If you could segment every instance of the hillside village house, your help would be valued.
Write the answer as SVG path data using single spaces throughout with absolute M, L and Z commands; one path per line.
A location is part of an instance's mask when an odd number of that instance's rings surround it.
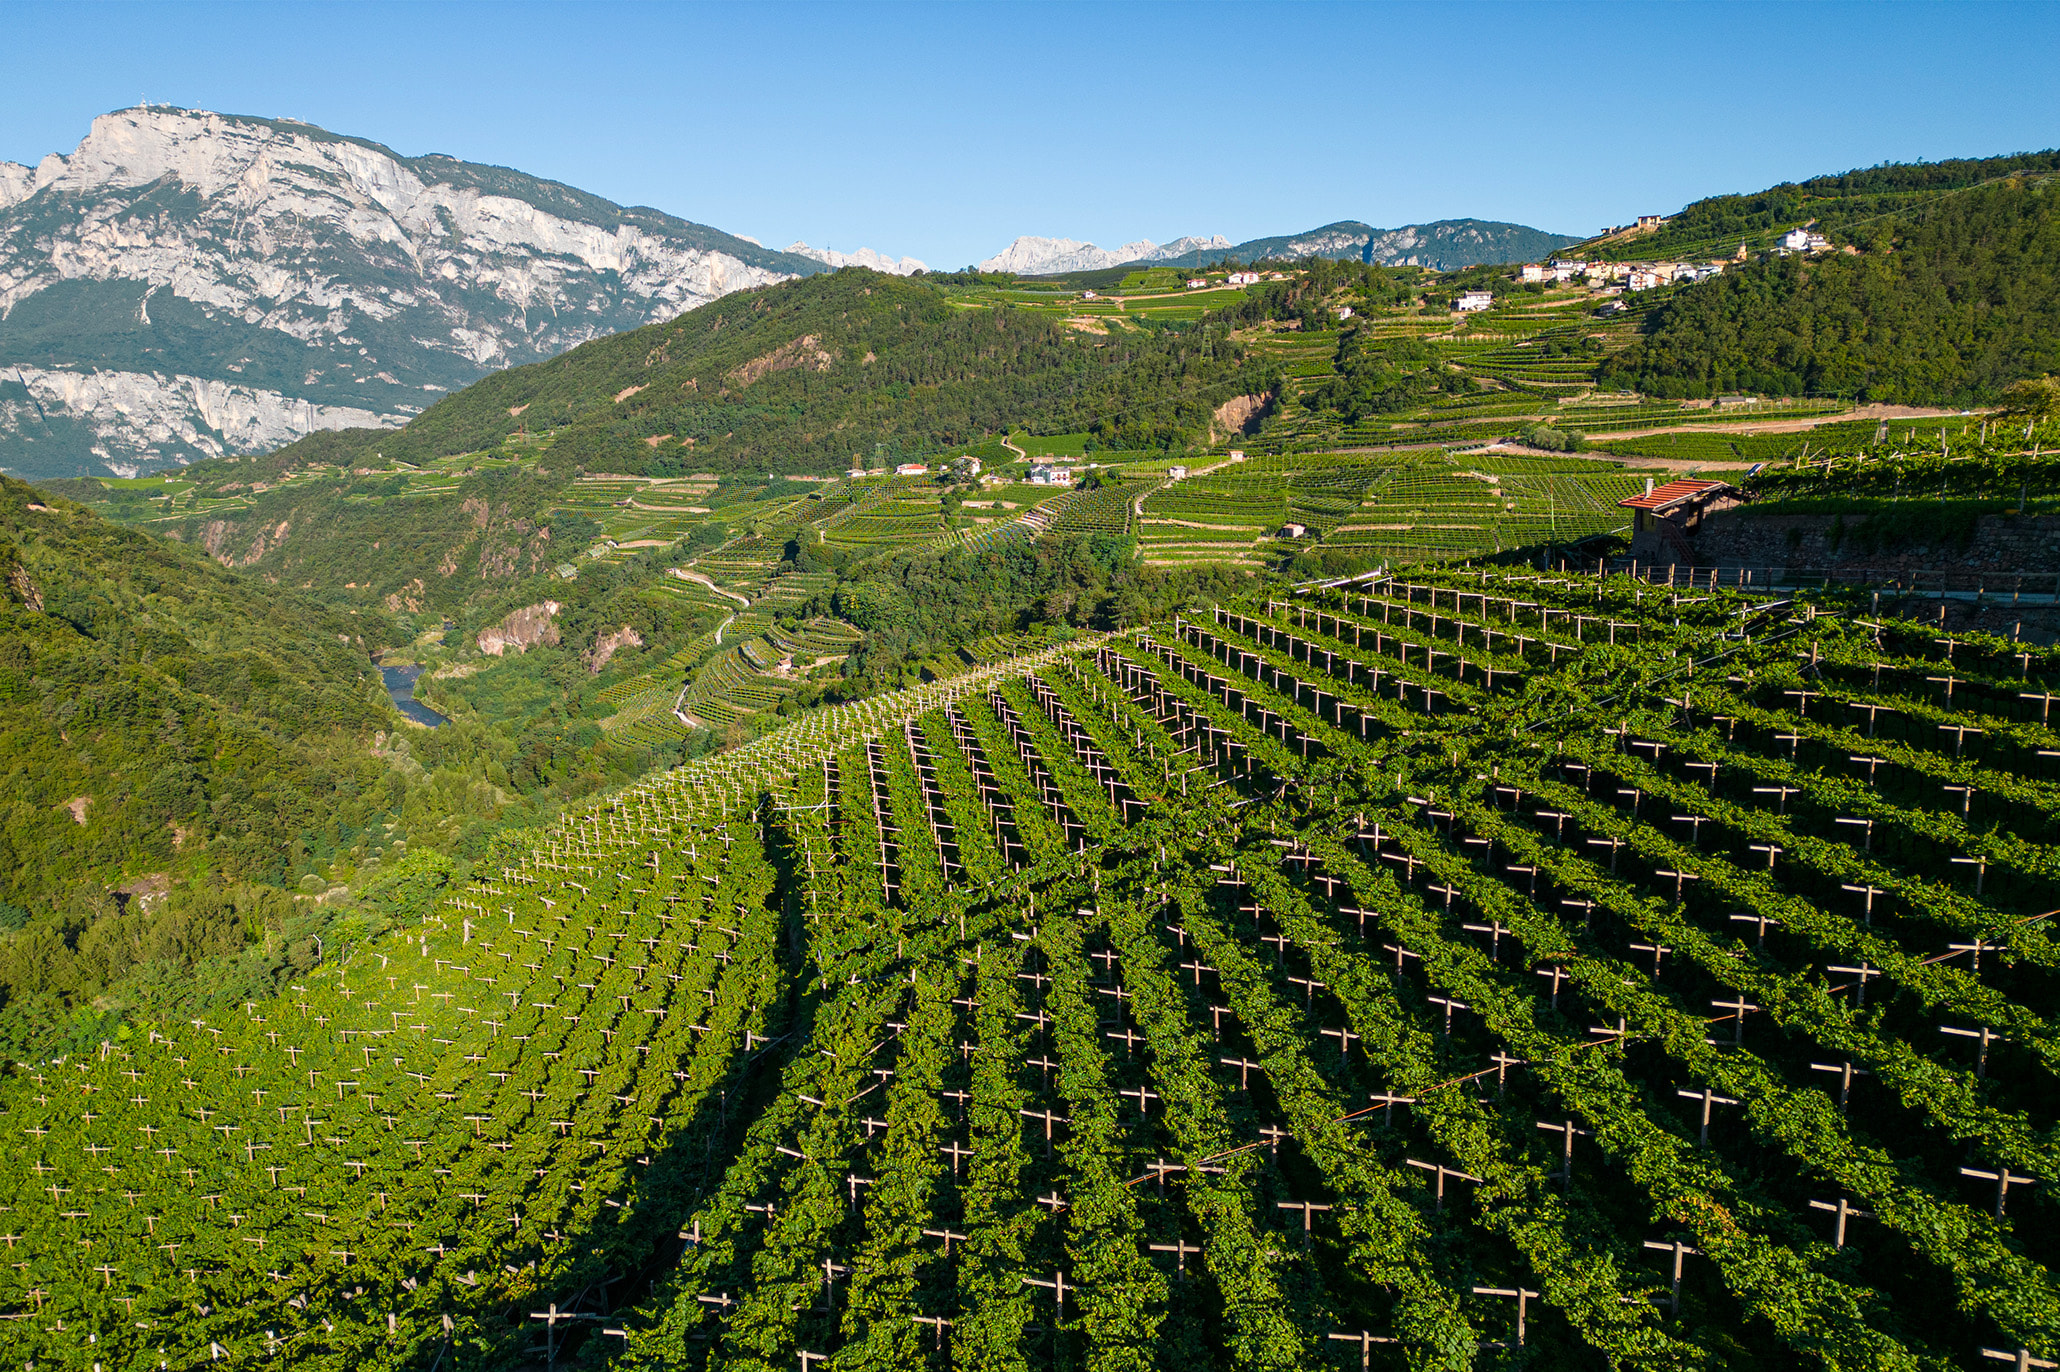
M 1167 470 L 1167 475 L 1170 480 L 1178 480 L 1185 479 L 1188 475 L 1189 470 L 1187 466 L 1181 465 L 1172 465 Z
M 1186 287 L 1189 289 L 1196 289 L 1205 287 L 1207 283 L 1205 278 L 1193 278 L 1186 281 Z
M 1661 215 L 1642 215 L 1637 218 L 1636 227 L 1643 229 L 1656 229 L 1664 222 L 1665 216 Z
M 1829 247 L 1828 239 L 1821 233 L 1812 232 L 1805 228 L 1795 228 L 1781 238 L 1781 246 L 1790 251 L 1823 251 Z
M 897 466 L 895 470 L 897 476 L 919 476 L 927 474 L 927 465 L 919 463 L 904 463 Z
M 1255 284 L 1261 279 L 1257 272 L 1233 272 L 1228 277 L 1228 284 L 1235 286 Z
M 1737 488 L 1723 482 L 1682 478 L 1656 487 L 1648 477 L 1646 493 L 1617 503 L 1635 512 L 1631 550 L 1632 557 L 1644 562 L 1688 565 L 1694 563 L 1692 539 L 1705 516 L 1737 506 L 1743 497 Z
M 1474 312 L 1488 310 L 1493 305 L 1493 294 L 1489 291 L 1467 291 L 1460 295 L 1455 305 L 1455 309 L 1461 312 Z
M 1641 291 L 1655 288 L 1667 282 L 1656 269 L 1633 269 L 1627 276 L 1626 285 L 1630 291 Z
M 1540 264 L 1524 264 L 1520 270 L 1520 280 L 1525 283 L 1537 283 L 1545 281 L 1548 275 L 1547 268 Z
M 1041 463 L 1032 465 L 1029 478 L 1031 484 L 1043 485 L 1070 484 L 1073 478 L 1072 469 L 1065 467 Z

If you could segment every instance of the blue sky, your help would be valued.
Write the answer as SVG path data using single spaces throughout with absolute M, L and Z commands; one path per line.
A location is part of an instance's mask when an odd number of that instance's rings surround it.
M 291 116 L 396 147 L 506 165 L 784 246 L 795 239 L 848 250 L 863 245 L 956 268 L 1028 233 L 1101 242 L 1222 232 L 1234 241 L 1352 218 L 1382 226 L 1472 215 L 1579 234 L 1705 195 L 1884 161 L 1990 154 L 2060 145 L 2060 86 L 2039 68 L 2060 48 L 2060 6 L 2049 4 L 1473 4 L 1132 5 L 9 4 L 0 56 L 0 158 L 29 162 L 76 145 L 94 115 L 141 99 L 239 113 Z

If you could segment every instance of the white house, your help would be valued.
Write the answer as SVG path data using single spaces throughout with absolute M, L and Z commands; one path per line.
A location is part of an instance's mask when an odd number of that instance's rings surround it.
M 1792 251 L 1822 251 L 1829 247 L 1828 239 L 1822 234 L 1809 231 L 1805 228 L 1796 228 L 1787 233 L 1781 240 L 1782 247 Z
M 1178 480 L 1185 479 L 1189 473 L 1188 467 L 1183 465 L 1173 465 L 1168 468 L 1167 475 L 1170 480 Z
M 1277 536 L 1286 539 L 1298 539 L 1305 536 L 1307 532 L 1306 526 L 1298 523 L 1291 522 L 1282 524 Z
M 1353 317 L 1354 311 L 1352 306 L 1343 306 L 1338 309 L 1337 316 L 1340 320 L 1348 319 Z
M 1476 290 L 1462 293 L 1457 300 L 1455 308 L 1461 312 L 1485 311 L 1492 306 L 1494 297 L 1491 291 Z
M 1228 277 L 1228 284 L 1236 286 L 1256 284 L 1261 278 L 1257 272 L 1232 272 Z
M 1525 283 L 1535 283 L 1542 282 L 1547 279 L 1547 269 L 1539 264 L 1524 264 L 1520 270 L 1520 280 Z
M 866 469 L 855 467 L 847 470 L 847 477 L 853 479 L 864 478 L 867 474 Z
M 1085 290 L 1082 296 L 1083 300 L 1093 300 L 1098 298 L 1096 292 L 1092 290 Z
M 899 476 L 919 476 L 927 474 L 927 465 L 919 463 L 904 463 L 896 466 L 895 473 Z
M 1626 285 L 1632 291 L 1641 291 L 1655 288 L 1665 283 L 1665 279 L 1657 270 L 1635 269 L 1628 274 Z
M 1032 484 L 1045 485 L 1070 484 L 1073 478 L 1073 474 L 1070 468 L 1043 463 L 1032 465 L 1029 479 Z
M 1191 289 L 1196 289 L 1205 287 L 1207 283 L 1205 278 L 1193 278 L 1186 281 L 1186 288 Z

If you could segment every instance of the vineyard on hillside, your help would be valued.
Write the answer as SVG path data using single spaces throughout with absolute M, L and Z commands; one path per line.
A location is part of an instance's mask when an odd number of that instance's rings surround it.
M 2060 1356 L 2060 943 L 2048 918 L 2060 901 L 2060 652 L 1815 604 L 1581 576 L 1433 570 L 1218 606 L 1173 623 L 985 662 L 950 680 L 825 711 L 577 810 L 517 865 L 478 880 L 429 919 L 341 950 L 282 997 L 7 1070 L 0 1310 L 10 1360 L 37 1367 L 909 1369 L 2041 1367 Z

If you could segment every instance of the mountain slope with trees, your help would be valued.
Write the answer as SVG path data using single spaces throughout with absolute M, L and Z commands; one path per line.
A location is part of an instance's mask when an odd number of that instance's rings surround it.
M 1835 395 L 1880 402 L 1963 405 L 1993 401 L 2011 381 L 2060 370 L 2060 191 L 2051 179 L 2012 178 L 1970 188 L 1848 225 L 1841 236 L 1856 252 L 1767 257 L 1682 289 L 1652 313 L 1639 341 L 1603 364 L 1601 381 L 1663 397 L 1698 397 L 1734 392 Z
M 365 432 L 284 449 L 282 461 L 343 450 L 409 461 L 489 448 L 521 430 L 556 429 L 555 455 L 597 470 L 661 474 L 746 471 L 841 472 L 856 459 L 935 453 L 1022 425 L 1052 431 L 1094 428 L 1118 448 L 1165 446 L 1207 430 L 1213 409 L 1235 395 L 1267 389 L 1273 378 L 1220 328 L 1159 328 L 1123 337 L 1084 333 L 1043 315 L 999 305 L 944 282 L 846 270 L 732 295 L 669 321 L 588 343 L 548 362 L 505 370 L 439 402 L 397 434 Z
M 1902 215 L 1930 201 L 1992 183 L 2000 178 L 2040 176 L 2060 170 L 2060 149 L 1998 157 L 1881 165 L 1785 183 L 1754 193 L 1718 195 L 1695 201 L 1668 217 L 1655 231 L 1625 235 L 1582 246 L 1582 255 L 1621 259 L 1647 259 L 1730 253 L 1741 243 L 1764 244 L 1785 230 L 1808 223 L 1827 233 L 1847 234 L 1886 216 Z
M 30 479 L 153 470 L 210 456 L 270 450 L 312 430 L 402 422 L 435 398 L 505 365 L 538 360 L 600 335 L 650 322 L 738 289 L 824 270 L 824 265 L 647 208 L 626 208 L 561 183 L 440 155 L 406 157 L 380 145 L 296 122 L 147 106 L 102 115 L 75 150 L 29 167 L 0 163 L 0 365 L 0 464 Z

